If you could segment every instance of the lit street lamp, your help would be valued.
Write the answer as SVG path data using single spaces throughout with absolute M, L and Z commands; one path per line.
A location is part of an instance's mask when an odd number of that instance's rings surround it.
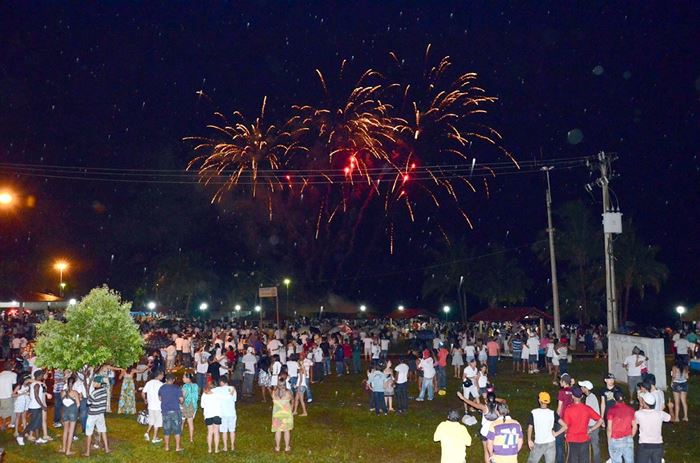
M 236 304 L 234 308 L 236 312 L 240 312 L 241 310 L 241 306 L 240 304 Z
M 0 206 L 4 207 L 8 207 L 12 205 L 15 201 L 15 197 L 14 193 L 8 190 L 2 190 L 4 191 L 0 191 Z
M 366 313 L 367 307 L 365 305 L 361 305 L 359 309 L 360 309 L 360 311 L 364 313 L 365 311 Z
M 147 308 L 152 311 L 156 309 L 156 303 L 153 301 L 149 301 L 147 304 Z
M 288 278 L 284 278 L 283 282 L 286 288 L 286 305 L 285 310 L 288 315 L 289 312 L 289 285 L 291 284 L 291 280 Z
M 405 309 L 403 305 L 399 305 L 398 307 L 398 311 L 399 311 L 403 312 Z
M 77 304 L 77 300 L 75 298 L 71 298 L 68 303 L 69 305 L 73 306 Z
M 679 319 L 682 327 L 683 324 L 683 320 L 682 319 L 687 310 L 685 306 L 681 305 L 679 305 L 675 309 L 679 316 Z
M 60 260 L 54 263 L 54 269 L 58 271 L 60 280 L 59 279 L 60 296 L 63 297 L 63 291 L 65 287 L 65 285 L 63 281 L 63 272 L 69 268 L 69 264 L 65 261 L 64 260 Z
M 257 312 L 261 312 L 261 307 L 260 305 L 256 305 L 254 309 L 256 313 Z
M 199 306 L 199 310 L 202 311 L 206 311 L 208 308 L 208 304 L 206 302 L 202 302 Z
M 448 315 L 451 309 L 450 308 L 448 305 L 446 305 L 443 307 L 443 311 L 445 314 L 445 321 L 447 322 Z

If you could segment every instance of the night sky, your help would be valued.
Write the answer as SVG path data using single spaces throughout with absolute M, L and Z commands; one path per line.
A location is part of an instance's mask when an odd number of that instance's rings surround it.
M 486 2 L 372 2 L 264 2 L 131 4 L 6 2 L 0 6 L 0 163 L 140 169 L 184 169 L 194 152 L 182 137 L 203 134 L 213 111 L 256 113 L 265 95 L 273 118 L 289 104 L 319 96 L 316 67 L 331 75 L 345 57 L 354 71 L 386 67 L 390 50 L 419 63 L 428 42 L 436 56 L 450 55 L 458 70 L 478 72 L 480 86 L 500 100 L 490 108 L 486 121 L 502 133 L 505 145 L 520 161 L 590 156 L 602 150 L 618 153 L 612 187 L 624 215 L 632 218 L 645 241 L 662 247 L 658 258 L 669 266 L 670 276 L 660 295 L 650 294 L 642 303 L 660 319 L 679 303 L 692 304 L 700 301 L 697 279 L 699 179 L 700 7 L 687 2 L 644 2 L 633 7 L 562 2 L 533 2 L 527 7 L 499 6 Z M 263 284 L 297 271 L 299 255 L 283 251 L 297 245 L 246 230 L 247 212 L 230 205 L 209 206 L 211 192 L 198 186 L 52 178 L 38 168 L 29 176 L 0 165 L 0 183 L 36 201 L 1 217 L 0 247 L 4 285 L 40 290 L 55 288 L 56 276 L 50 265 L 56 257 L 66 257 L 74 265 L 69 277 L 72 293 L 79 294 L 104 281 L 133 298 L 141 285 L 148 296 L 158 262 L 184 254 L 201 262 L 221 286 L 241 272 L 256 272 Z M 495 178 L 489 199 L 476 194 L 466 208 L 475 220 L 475 230 L 462 232 L 477 250 L 495 240 L 520 256 L 536 286 L 527 304 L 543 306 L 548 302 L 547 267 L 524 255 L 546 225 L 543 176 L 536 173 Z M 411 306 L 428 304 L 418 298 L 427 253 L 438 245 L 438 237 L 417 224 L 401 226 L 394 256 L 389 254 L 383 238 L 358 245 L 334 290 L 349 300 L 386 308 L 400 301 Z M 581 198 L 597 216 L 601 208 L 599 189 L 591 197 L 583 188 L 593 177 L 585 167 L 552 173 L 554 203 Z M 262 268 L 258 256 L 272 246 L 279 259 L 273 268 Z M 358 237 L 372 237 L 372 216 Z M 324 279 L 305 285 L 323 291 Z

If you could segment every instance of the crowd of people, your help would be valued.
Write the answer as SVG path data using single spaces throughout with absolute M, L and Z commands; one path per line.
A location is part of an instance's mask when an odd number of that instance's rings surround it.
M 77 371 L 45 370 L 38 368 L 33 350 L 34 324 L 26 320 L 4 324 L 2 338 L 4 370 L 0 375 L 0 430 L 12 429 L 20 447 L 29 442 L 42 445 L 54 438 L 48 433 L 49 407 L 53 403 L 53 428 L 63 428 L 60 452 L 73 456 L 73 443 L 84 436 L 84 456 L 98 449 L 110 453 L 105 414 L 110 413 L 115 384 L 120 384 L 117 413 L 135 415 L 146 428 L 143 440 L 180 453 L 185 447 L 181 436 L 186 431 L 192 446 L 200 407 L 210 453 L 235 451 L 238 404 L 257 397 L 272 404 L 271 426 L 275 451 L 291 452 L 291 434 L 296 416 L 307 417 L 315 386 L 330 376 L 361 375 L 370 410 L 378 416 L 409 413 L 409 384 L 416 383 L 416 402 L 431 401 L 447 394 L 449 374 L 462 384 L 458 396 L 464 412 L 453 410 L 435 432 L 435 440 L 443 444 L 443 462 L 464 461 L 465 447 L 472 444 L 468 426 L 481 421 L 478 434 L 483 443 L 485 463 L 514 462 L 525 443 L 530 451 L 528 462 L 600 462 L 600 432 L 605 432 L 612 462 L 632 462 L 633 437 L 638 435 L 637 461 L 656 462 L 662 453 L 661 422 L 688 420 L 687 397 L 690 359 L 697 351 L 697 336 L 681 332 L 671 338 L 676 360 L 671 371 L 672 399 L 667 402 L 648 369 L 645 353 L 636 348 L 625 361 L 628 389 L 626 396 L 611 373 L 600 381 L 574 380 L 568 371 L 572 351 L 604 356 L 606 339 L 603 327 L 565 330 L 558 339 L 549 326 L 541 334 L 537 326 L 518 324 L 465 325 L 389 320 L 342 322 L 300 320 L 281 328 L 262 329 L 236 321 L 161 320 L 148 318 L 138 320 L 147 348 L 138 363 L 125 369 L 109 365 Z M 507 397 L 498 397 L 495 388 L 504 367 L 503 357 L 509 358 L 511 372 L 526 375 L 548 374 L 558 389 L 556 408 L 552 409 L 550 392 L 542 391 L 537 394 L 538 407 L 530 412 L 526 431 L 512 416 Z M 137 414 L 137 394 L 142 399 L 145 410 Z M 399 354 L 393 346 L 408 346 Z

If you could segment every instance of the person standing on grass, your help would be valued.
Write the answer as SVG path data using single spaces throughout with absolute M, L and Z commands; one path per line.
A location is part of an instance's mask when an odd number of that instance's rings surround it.
M 488 434 L 492 422 L 498 418 L 498 414 L 496 410 L 499 403 L 505 401 L 497 398 L 494 392 L 487 393 L 484 405 L 477 401 L 473 401 L 466 398 L 459 391 L 457 395 L 459 399 L 467 405 L 479 410 L 482 414 L 480 433 L 480 437 L 482 441 L 485 463 L 490 463 L 492 454 L 491 455 L 488 443 Z
M 595 411 L 597 413 L 602 416 L 600 412 L 600 406 L 598 398 L 593 392 L 593 384 L 589 381 L 579 381 L 578 384 L 581 388 L 585 397 L 585 404 Z M 600 454 L 600 427 L 594 430 L 590 429 L 589 434 L 590 438 L 592 454 L 592 463 L 600 463 L 601 459 Z M 589 428 L 591 428 L 596 422 L 590 419 L 589 424 Z
M 20 446 L 24 445 L 24 437 L 28 434 L 28 440 L 37 444 L 43 444 L 49 441 L 41 437 L 38 437 L 42 429 L 43 413 L 47 407 L 46 403 L 47 395 L 43 383 L 43 370 L 36 370 L 33 375 L 34 380 L 29 383 L 29 399 L 28 403 L 29 423 L 17 437 L 17 441 Z
M 246 354 L 243 356 L 242 360 L 245 367 L 243 382 L 243 397 L 253 397 L 253 387 L 255 375 L 255 367 L 257 363 L 257 359 L 255 355 L 255 351 L 253 347 L 248 347 Z
M 183 414 L 183 418 L 187 421 L 189 432 L 190 443 L 193 443 L 194 427 L 194 421 L 198 404 L 199 394 L 199 385 L 193 382 L 193 374 L 188 372 L 183 375 L 183 384 L 182 388 L 183 398 L 182 410 Z
M 584 394 L 582 390 L 579 386 L 574 386 L 571 390 L 573 403 L 564 409 L 562 419 L 568 428 L 566 434 L 566 441 L 569 447 L 567 463 L 590 463 L 589 448 L 590 444 L 590 434 L 598 429 L 604 423 L 599 414 L 583 403 L 584 398 Z M 589 426 L 590 420 L 594 420 L 594 426 Z
M 99 434 L 98 441 L 101 437 L 104 447 L 105 455 L 110 453 L 108 442 L 105 418 L 108 394 L 104 384 L 107 379 L 97 374 L 92 381 L 92 387 L 87 399 L 88 405 L 88 414 L 86 432 L 86 449 L 83 456 L 88 457 L 90 456 L 92 438 L 95 428 Z
M 529 364 L 529 374 L 539 373 L 538 366 L 538 360 L 540 344 L 540 341 L 535 332 L 531 331 L 528 338 L 526 342 L 529 352 L 529 356 L 528 360 Z
M 161 370 L 156 370 L 153 379 L 147 382 L 142 391 L 142 398 L 148 409 L 148 426 L 144 435 L 145 441 L 150 441 L 155 444 L 162 441 L 158 437 L 158 431 L 163 425 L 161 406 L 158 392 L 163 385 L 162 381 L 163 373 Z M 151 429 L 153 429 L 153 436 L 151 439 L 149 434 Z
M 671 376 L 672 382 L 671 387 L 673 394 L 674 403 L 673 412 L 673 422 L 679 422 L 680 409 L 682 405 L 685 416 L 684 415 L 683 421 L 688 421 L 688 406 L 687 402 L 688 386 L 688 380 L 690 373 L 688 366 L 679 355 L 677 357 L 671 371 Z
M 182 420 L 181 406 L 184 401 L 182 390 L 175 383 L 175 377 L 172 373 L 168 373 L 165 377 L 165 383 L 159 388 L 158 395 L 161 406 L 161 410 L 163 423 L 164 445 L 165 451 L 169 451 L 170 436 L 173 435 L 175 439 L 176 452 L 182 452 L 181 442 Z
M 207 427 L 207 437 L 208 453 L 212 454 L 212 444 L 215 453 L 219 453 L 219 442 L 220 438 L 219 431 L 219 427 L 221 424 L 221 412 L 222 414 L 221 400 L 220 396 L 212 392 L 212 388 L 210 383 L 207 383 L 201 398 L 201 403 L 205 424 Z
M 466 447 L 471 446 L 472 440 L 467 428 L 460 423 L 460 413 L 456 410 L 450 410 L 446 421 L 441 422 L 436 429 L 433 438 L 435 442 L 441 442 L 441 463 L 466 463 Z
M 630 404 L 633 404 L 638 384 L 642 381 L 642 366 L 644 362 L 644 358 L 640 354 L 639 347 L 635 346 L 632 352 L 633 353 L 624 359 L 623 366 L 627 372 Z
M 458 379 L 461 378 L 462 372 L 462 368 L 464 365 L 463 351 L 462 350 L 460 344 L 454 344 L 451 352 L 452 358 L 451 363 L 453 367 L 453 377 Z
M 395 394 L 395 379 L 393 375 L 392 362 L 388 359 L 386 367 L 383 372 L 385 376 L 384 389 L 384 398 L 388 411 L 393 412 L 395 411 L 393 404 L 393 398 Z
M 131 368 L 126 369 L 121 369 L 120 374 L 121 383 L 122 381 L 117 413 L 122 414 L 136 414 L 136 401 L 134 377 L 135 369 Z
M 4 363 L 4 368 L 0 375 L 0 421 L 1 419 L 0 431 L 5 431 L 7 424 L 7 419 L 11 419 L 14 411 L 13 402 L 13 388 L 18 382 L 16 373 L 12 371 L 12 364 L 8 361 Z
M 419 361 L 418 368 L 423 374 L 419 397 L 415 400 L 422 401 L 425 399 L 426 394 L 429 401 L 433 401 L 434 395 L 433 380 L 436 374 L 434 365 L 434 361 L 429 351 L 426 349 L 423 353 L 423 358 Z
M 609 408 L 617 404 L 615 397 L 616 391 L 622 393 L 622 389 L 617 385 L 615 383 L 615 377 L 613 373 L 608 373 L 604 378 L 605 387 L 603 389 L 601 393 L 600 402 L 600 413 L 607 422 L 607 412 Z
M 520 370 L 523 346 L 523 342 L 518 332 L 510 340 L 511 345 L 512 359 L 512 370 L 515 372 L 519 372 Z
M 505 403 L 499 403 L 496 409 L 499 417 L 491 423 L 489 431 L 487 436 L 489 453 L 491 456 L 491 463 L 517 463 L 517 456 L 523 444 L 523 434 L 521 425 L 509 416 L 509 406 Z
M 307 416 L 306 406 L 304 400 L 305 393 L 308 391 L 308 379 L 305 367 L 302 360 L 297 362 L 297 376 L 294 382 L 292 382 L 290 377 L 290 385 L 294 384 L 297 386 L 292 388 L 293 400 L 293 414 L 297 415 L 297 410 L 300 404 L 303 413 L 299 416 Z
M 54 405 L 53 428 L 62 428 L 61 420 L 62 422 L 62 403 L 60 399 L 60 394 L 63 389 L 65 382 L 65 375 L 63 369 L 53 369 L 53 395 L 56 399 L 54 401 Z
M 540 407 L 532 410 L 529 417 L 527 437 L 528 435 L 528 445 L 530 452 L 527 463 L 539 463 L 544 456 L 545 463 L 554 463 L 556 458 L 556 438 L 560 435 L 566 432 L 566 425 L 553 410 L 549 409 L 551 398 L 549 393 L 543 391 L 538 394 L 538 400 Z M 534 440 L 532 435 L 534 430 L 535 435 Z
M 494 336 L 486 345 L 487 355 L 487 362 L 489 374 L 496 377 L 497 371 L 497 367 L 498 361 L 500 357 L 500 346 L 498 342 L 498 338 Z
M 195 364 L 196 380 L 198 387 L 200 392 L 204 390 L 204 387 L 206 383 L 206 376 L 208 369 L 209 365 L 208 360 L 210 356 L 209 352 L 206 350 L 207 346 L 205 342 L 195 354 L 194 359 Z
M 292 393 L 287 389 L 286 384 L 287 377 L 286 373 L 281 373 L 278 385 L 275 389 L 272 394 L 273 403 L 271 431 L 275 433 L 275 451 L 279 453 L 282 434 L 284 434 L 285 446 L 285 452 L 291 451 L 290 441 L 291 439 L 291 432 L 294 426 L 294 419 L 292 411 Z
M 394 369 L 397 375 L 396 378 L 396 382 L 395 393 L 397 405 L 397 413 L 404 413 L 408 411 L 408 395 L 407 391 L 408 383 L 409 366 L 406 362 L 405 358 L 401 357 L 398 365 Z
M 373 396 L 373 401 L 375 408 L 376 417 L 380 415 L 381 410 L 385 416 L 388 412 L 384 396 L 384 391 L 386 376 L 380 368 L 382 367 L 378 364 L 374 364 L 368 379 L 369 386 Z
M 444 343 L 440 343 L 437 353 L 437 366 L 436 370 L 438 383 L 436 388 L 439 390 L 446 390 L 447 384 L 447 377 L 446 373 L 447 363 L 447 359 L 449 352 Z
M 654 409 L 655 405 L 655 397 L 651 394 L 645 394 L 640 401 L 640 409 L 635 412 L 635 422 L 638 426 L 639 432 L 639 444 L 637 450 L 637 463 L 661 463 L 663 458 L 664 450 L 662 432 L 662 426 L 664 422 L 668 422 L 672 419 L 668 413 Z
M 60 400 L 63 406 L 62 410 L 63 428 L 62 445 L 60 452 L 65 454 L 66 456 L 70 456 L 74 454 L 71 450 L 75 428 L 78 419 L 79 411 L 79 404 L 81 400 L 81 396 L 73 387 L 76 380 L 76 376 L 70 375 L 65 383 L 65 386 L 56 400 Z
M 360 373 L 362 369 L 361 359 L 362 351 L 362 344 L 359 339 L 355 338 L 352 342 L 352 373 L 356 374 Z
M 219 430 L 223 439 L 223 451 L 227 453 L 229 438 L 231 445 L 231 451 L 235 451 L 235 443 L 237 419 L 236 407 L 237 391 L 224 377 L 220 378 L 218 387 L 213 389 L 213 393 L 219 396 L 221 411 L 221 423 Z
M 635 420 L 635 410 L 625 403 L 623 392 L 618 389 L 614 394 L 615 405 L 610 406 L 607 410 L 607 425 L 606 430 L 608 442 L 608 449 L 612 463 L 622 463 L 624 458 L 624 463 L 634 463 L 634 443 L 633 438 L 637 431 L 637 424 Z

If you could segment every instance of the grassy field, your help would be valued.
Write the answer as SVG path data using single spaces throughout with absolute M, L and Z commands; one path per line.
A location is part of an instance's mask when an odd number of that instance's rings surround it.
M 259 402 L 239 403 L 236 451 L 228 455 L 211 456 L 207 454 L 205 427 L 200 414 L 196 420 L 195 444 L 184 443 L 185 451 L 181 454 L 164 452 L 162 444 L 151 444 L 143 440 L 144 427 L 137 424 L 133 416 L 108 415 L 107 424 L 112 454 L 95 453 L 88 459 L 75 456 L 68 458 L 58 453 L 61 430 L 49 430 L 56 440 L 41 446 L 30 444 L 21 449 L 7 432 L 0 436 L 0 445 L 5 448 L 7 462 L 118 461 L 166 461 L 178 462 L 203 461 L 276 462 L 334 462 L 382 461 L 391 462 L 439 461 L 441 447 L 432 441 L 433 432 L 450 408 L 460 408 L 459 400 L 455 396 L 457 380 L 450 379 L 448 396 L 437 397 L 433 402 L 411 402 L 409 414 L 404 416 L 376 416 L 368 411 L 368 400 L 361 388 L 359 374 L 341 377 L 333 377 L 322 384 L 314 386 L 314 402 L 309 405 L 309 416 L 296 418 L 292 439 L 292 453 L 274 453 L 273 435 L 270 431 L 271 405 Z M 515 375 L 504 371 L 496 380 L 497 394 L 508 398 L 514 418 L 525 424 L 529 410 L 535 407 L 536 393 L 542 389 L 554 394 L 556 389 L 545 375 Z M 700 440 L 697 407 L 699 395 L 698 388 L 690 385 L 691 423 L 666 425 L 663 432 L 666 445 L 666 463 L 700 462 L 700 450 L 692 443 Z M 605 366 L 604 361 L 587 360 L 573 363 L 570 370 L 576 378 L 590 380 L 597 386 L 601 384 Z M 478 426 L 468 428 L 475 441 L 467 454 L 467 462 L 483 462 L 482 447 L 477 435 Z M 84 439 L 80 438 L 75 449 L 84 451 Z M 519 461 L 526 462 L 527 450 L 522 449 Z M 502 362 L 501 369 L 510 368 L 510 359 Z M 413 383 L 408 395 L 416 396 L 416 387 Z M 605 442 L 600 443 L 605 454 Z

